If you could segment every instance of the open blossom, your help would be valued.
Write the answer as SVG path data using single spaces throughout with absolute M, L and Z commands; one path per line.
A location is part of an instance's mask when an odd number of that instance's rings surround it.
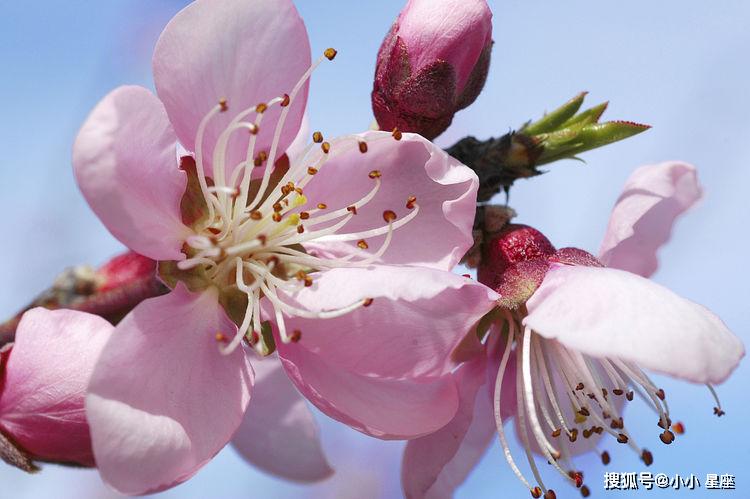
M 669 237 L 674 220 L 701 197 L 693 166 L 672 162 L 638 168 L 631 177 L 615 207 L 598 258 L 578 248 L 556 249 L 538 230 L 522 225 L 509 225 L 486 244 L 478 278 L 501 294 L 500 307 L 494 311 L 484 350 L 455 373 L 463 400 L 455 419 L 438 433 L 409 442 L 405 451 L 403 477 L 407 497 L 447 497 L 465 479 L 497 431 L 509 466 L 534 497 L 555 498 L 555 492 L 545 487 L 544 480 L 531 455 L 540 454 L 586 496 L 590 493 L 572 459 L 576 455 L 593 449 L 600 435 L 608 433 L 618 442 L 630 446 L 648 466 L 654 460 L 651 452 L 637 443 L 622 417 L 623 406 L 637 393 L 658 413 L 659 439 L 669 445 L 682 430 L 682 424 L 672 422 L 664 391 L 654 384 L 643 368 L 696 383 L 705 383 L 716 398 L 712 384 L 724 382 L 744 354 L 744 346 L 712 312 L 646 279 L 656 270 L 656 251 Z M 533 478 L 529 478 L 509 449 L 502 422 L 514 416 L 516 429 L 526 451 Z M 714 414 L 724 415 L 717 397 Z M 602 460 L 607 464 L 610 456 L 604 450 Z M 483 384 L 491 395 L 480 393 Z
M 25 313 L 18 326 L 14 343 L 0 350 L 0 431 L 8 437 L 34 460 L 91 466 L 95 464 L 84 407 L 87 386 L 99 355 L 110 336 L 112 327 L 102 318 L 82 313 L 73 315 L 68 311 L 51 311 L 41 308 L 35 308 Z
M 385 38 L 378 53 L 372 100 L 373 111 L 381 129 L 388 130 L 395 128 L 420 134 L 431 140 L 439 135 L 451 124 L 454 114 L 474 102 L 483 88 L 488 72 L 492 42 L 492 14 L 485 0 L 409 0 Z
M 270 471 L 295 480 L 318 480 L 331 472 L 317 444 L 317 430 L 295 388 L 323 412 L 361 431 L 382 438 L 412 438 L 430 433 L 450 422 L 458 406 L 458 394 L 449 375 L 456 364 L 452 356 L 460 324 L 478 320 L 498 295 L 479 284 L 447 272 L 470 246 L 477 178 L 469 169 L 417 135 L 373 132 L 328 139 L 314 132 L 312 145 L 284 155 L 300 129 L 311 71 L 336 54 L 332 48 L 312 64 L 305 26 L 290 1 L 197 0 L 175 16 L 157 42 L 153 64 L 158 98 L 142 87 L 120 87 L 104 98 L 91 113 L 75 141 L 73 160 L 77 181 L 89 204 L 109 230 L 130 249 L 158 261 L 160 275 L 172 292 L 143 302 L 119 323 L 93 374 L 86 403 L 96 461 L 104 480 L 122 493 L 138 494 L 165 489 L 189 478 L 238 432 L 233 442 L 246 457 Z M 279 358 L 259 359 L 275 350 Z

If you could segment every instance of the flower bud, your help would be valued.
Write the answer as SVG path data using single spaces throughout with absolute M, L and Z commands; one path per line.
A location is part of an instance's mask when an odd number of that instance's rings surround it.
M 513 309 L 524 303 L 540 285 L 549 267 L 549 258 L 556 254 L 556 249 L 548 239 L 539 231 L 529 226 L 517 224 L 508 224 L 498 233 L 483 243 L 482 259 L 478 269 L 478 280 L 501 294 L 500 306 Z
M 418 133 L 431 140 L 444 131 L 450 124 L 455 113 L 471 104 L 483 88 L 488 71 L 492 41 L 491 11 L 484 0 L 409 0 L 384 40 L 378 54 L 372 101 L 374 113 L 380 128 L 387 131 L 396 128 L 402 131 Z
M 89 314 L 64 310 L 51 311 L 41 308 L 35 308 L 25 313 L 18 326 L 14 343 L 3 348 L 0 360 L 0 444 L 0 457 L 28 471 L 36 469 L 18 456 L 34 460 L 90 466 L 95 464 L 84 406 L 85 392 L 99 354 L 114 328 L 102 318 Z

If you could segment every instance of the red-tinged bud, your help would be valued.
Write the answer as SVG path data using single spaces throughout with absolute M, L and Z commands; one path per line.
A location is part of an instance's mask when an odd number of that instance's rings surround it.
M 555 249 L 551 242 L 539 231 L 529 226 L 517 224 L 509 224 L 493 237 L 484 242 L 481 263 L 478 269 L 478 280 L 497 291 L 501 296 L 500 304 L 507 308 L 515 308 L 524 303 L 540 285 L 549 266 L 548 259 L 555 254 Z
M 485 0 L 409 0 L 384 40 L 378 54 L 372 101 L 374 114 L 381 129 L 389 131 L 396 128 L 403 132 L 416 132 L 431 140 L 442 133 L 450 124 L 455 113 L 471 104 L 477 97 L 483 88 L 488 72 L 492 42 L 492 14 Z

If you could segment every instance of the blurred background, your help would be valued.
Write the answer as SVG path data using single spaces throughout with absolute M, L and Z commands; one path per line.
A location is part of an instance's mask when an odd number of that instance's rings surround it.
M 746 255 L 749 242 L 747 191 L 750 184 L 750 71 L 748 65 L 750 5 L 740 0 L 720 2 L 634 0 L 616 3 L 576 0 L 557 2 L 493 0 L 495 46 L 487 86 L 475 104 L 457 115 L 452 126 L 437 142 L 446 147 L 469 133 L 483 139 L 502 134 L 587 89 L 590 104 L 611 100 L 606 117 L 652 124 L 653 129 L 630 140 L 582 155 L 586 162 L 555 162 L 547 175 L 516 184 L 510 202 L 519 213 L 518 221 L 539 227 L 558 247 L 573 245 L 596 252 L 612 206 L 626 177 L 638 165 L 677 158 L 697 164 L 706 193 L 703 203 L 678 222 L 670 244 L 660 252 L 661 266 L 655 280 L 717 312 L 744 341 L 750 342 Z M 161 28 L 186 2 L 173 0 L 41 1 L 1 1 L 0 8 L 0 211 L 2 218 L 0 317 L 9 317 L 47 286 L 63 268 L 80 263 L 100 264 L 123 249 L 89 210 L 75 184 L 70 165 L 71 144 L 80 124 L 97 101 L 115 86 L 134 83 L 152 87 L 149 58 Z M 684 421 L 687 433 L 669 448 L 658 443 L 654 415 L 635 405 L 629 411 L 630 429 L 654 452 L 655 463 L 648 471 L 698 476 L 702 484 L 707 473 L 736 475 L 737 491 L 680 490 L 613 492 L 603 491 L 604 468 L 596 455 L 579 460 L 594 497 L 654 495 L 750 497 L 749 367 L 746 361 L 728 382 L 717 388 L 728 415 L 718 420 L 712 413 L 713 401 L 705 388 L 658 377 L 668 396 L 674 419 Z M 334 65 L 325 65 L 313 75 L 309 108 L 312 126 L 329 135 L 362 131 L 371 123 L 370 96 L 376 49 L 402 6 L 402 0 L 367 2 L 298 0 L 298 6 L 307 25 L 315 54 L 332 45 L 340 51 Z M 229 447 L 190 481 L 160 496 L 167 498 L 319 497 L 400 498 L 399 468 L 402 444 L 369 439 L 319 415 L 325 447 L 338 474 L 319 485 L 305 487 L 278 481 L 249 466 Z M 116 498 L 101 482 L 96 472 L 47 466 L 40 475 L 30 476 L 0 465 L 0 498 Z M 496 444 L 457 495 L 461 498 L 529 497 L 509 470 Z M 627 449 L 606 443 L 613 460 L 609 471 L 638 472 L 645 468 Z M 577 491 L 555 484 L 559 497 L 578 497 Z

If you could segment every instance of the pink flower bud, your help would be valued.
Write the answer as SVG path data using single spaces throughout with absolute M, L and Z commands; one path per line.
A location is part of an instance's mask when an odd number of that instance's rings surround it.
M 402 131 L 419 133 L 429 139 L 436 137 L 450 125 L 455 112 L 466 107 L 476 99 L 484 85 L 488 71 L 492 41 L 491 11 L 484 0 L 409 0 L 384 40 L 378 54 L 372 101 L 374 113 L 381 129 L 390 130 L 397 128 Z
M 84 398 L 87 386 L 97 359 L 114 326 L 97 316 L 66 310 L 51 311 L 41 308 L 35 308 L 25 313 L 18 326 L 14 345 L 4 347 L 0 359 L 0 431 L 5 442 L 9 441 L 29 457 L 34 460 L 94 466 L 89 427 L 85 417 Z

